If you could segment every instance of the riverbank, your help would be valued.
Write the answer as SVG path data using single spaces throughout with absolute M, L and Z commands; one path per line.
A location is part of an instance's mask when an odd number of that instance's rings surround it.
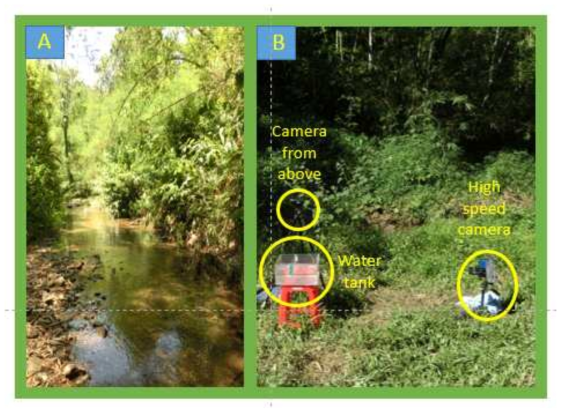
M 96 271 L 99 266 L 99 259 L 95 257 L 76 259 L 72 253 L 62 252 L 53 247 L 30 246 L 27 252 L 27 361 L 26 380 L 27 386 L 76 386 L 88 384 L 90 377 L 86 366 L 75 361 L 72 354 L 73 345 L 76 340 L 76 332 L 74 328 L 80 321 L 96 326 L 96 303 L 83 304 L 80 299 L 86 283 L 98 278 Z M 98 325 L 97 329 L 104 335 L 105 327 Z

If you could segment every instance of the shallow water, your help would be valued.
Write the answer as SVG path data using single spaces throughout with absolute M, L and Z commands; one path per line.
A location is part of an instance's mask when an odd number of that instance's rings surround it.
M 237 294 L 220 282 L 224 276 L 211 270 L 205 271 L 193 264 L 197 261 L 181 249 L 159 241 L 151 230 L 126 220 L 115 220 L 95 203 L 70 210 L 69 224 L 61 237 L 65 248 L 74 251 L 79 255 L 99 262 L 100 266 L 88 275 L 82 299 L 83 305 L 94 305 L 98 310 L 96 324 L 76 330 L 77 340 L 73 351 L 75 359 L 89 366 L 90 386 L 242 386 L 243 355 L 241 333 L 241 312 L 236 312 L 241 306 Z

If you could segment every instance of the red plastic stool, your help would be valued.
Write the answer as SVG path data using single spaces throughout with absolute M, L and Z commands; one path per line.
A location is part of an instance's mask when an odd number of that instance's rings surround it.
M 308 314 L 314 326 L 318 327 L 321 319 L 321 315 L 318 303 L 304 307 L 296 308 L 283 305 L 279 305 L 278 311 L 279 315 L 279 326 L 287 325 L 296 328 L 300 328 L 302 324 L 292 319 L 293 315 L 300 314 Z M 281 286 L 281 300 L 287 302 L 292 303 L 294 294 L 302 292 L 306 294 L 309 301 L 314 299 L 320 295 L 318 286 Z

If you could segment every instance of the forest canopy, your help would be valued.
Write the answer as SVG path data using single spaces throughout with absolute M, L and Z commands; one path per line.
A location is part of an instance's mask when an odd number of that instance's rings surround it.
M 455 142 L 466 147 L 470 155 L 484 155 L 489 151 L 510 147 L 534 151 L 534 98 L 535 81 L 534 30 L 529 28 L 370 28 L 332 28 L 300 29 L 305 35 L 297 35 L 298 60 L 294 62 L 284 62 L 273 71 L 274 83 L 277 87 L 274 112 L 281 117 L 299 119 L 305 114 L 332 127 L 345 128 L 353 132 L 378 137 L 402 134 L 429 122 L 442 129 Z M 261 101 L 265 106 L 268 89 L 263 87 Z

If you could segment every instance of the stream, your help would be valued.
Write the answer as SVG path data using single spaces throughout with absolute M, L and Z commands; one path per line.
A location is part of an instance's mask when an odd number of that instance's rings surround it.
M 96 320 L 93 324 L 78 320 L 73 321 L 76 340 L 73 349 L 73 356 L 77 362 L 87 365 L 90 376 L 89 386 L 241 386 L 243 367 L 242 314 L 239 310 L 241 303 L 236 290 L 230 289 L 221 282 L 222 276 L 209 269 L 204 276 L 200 266 L 194 266 L 195 258 L 184 250 L 159 240 L 151 229 L 130 220 L 114 219 L 95 201 L 69 210 L 68 224 L 62 235 L 63 247 L 80 257 L 95 259 L 99 264 L 94 278 L 90 275 L 80 299 L 83 305 L 97 304 Z

